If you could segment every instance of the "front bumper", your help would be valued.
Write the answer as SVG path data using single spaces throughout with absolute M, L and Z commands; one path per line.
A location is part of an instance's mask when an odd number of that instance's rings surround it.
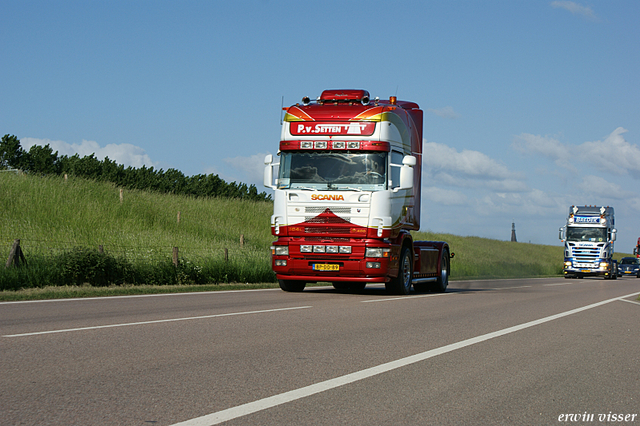
M 572 262 L 568 266 L 569 261 L 565 261 L 564 270 L 564 276 L 610 276 L 612 272 L 610 264 L 600 266 L 600 262 L 591 263 L 587 264 L 581 264 L 576 262 Z
M 384 283 L 388 281 L 389 263 L 389 258 L 342 259 L 274 257 L 272 261 L 272 267 L 278 279 L 289 280 L 296 280 L 308 282 L 345 282 Z M 276 260 L 286 260 L 286 266 L 276 265 Z

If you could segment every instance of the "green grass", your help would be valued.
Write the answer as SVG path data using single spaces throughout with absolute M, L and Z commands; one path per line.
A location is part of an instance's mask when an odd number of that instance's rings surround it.
M 92 281 L 92 277 L 79 276 L 79 270 L 95 260 L 102 260 L 118 284 L 197 284 L 243 282 L 275 282 L 275 277 L 270 267 L 269 245 L 272 241 L 269 228 L 269 219 L 272 209 L 272 203 L 226 199 L 203 199 L 138 191 L 125 191 L 121 203 L 119 188 L 109 184 L 79 179 L 68 179 L 0 173 L 0 208 L 3 214 L 0 218 L 0 258 L 6 261 L 14 239 L 19 239 L 29 267 L 3 269 L 0 273 L 0 290 L 61 285 L 60 278 L 70 278 L 74 281 Z M 178 247 L 179 268 L 172 267 L 173 247 Z M 94 257 L 100 245 L 104 251 L 104 258 Z M 95 281 L 105 283 L 105 276 L 99 277 Z
M 477 237 L 463 237 L 447 234 L 424 233 L 420 232 L 413 237 L 418 240 L 429 240 L 446 241 L 455 255 L 451 262 L 451 276 L 458 279 L 496 278 L 536 277 L 562 276 L 563 252 L 563 246 L 555 246 L 539 245 L 495 240 Z
M 0 179 L 0 261 L 6 262 L 13 241 L 19 238 L 28 266 L 6 268 L 0 264 L 0 300 L 17 300 L 21 298 L 49 298 L 187 291 L 209 291 L 214 289 L 277 287 L 270 265 L 269 247 L 273 240 L 269 225 L 273 203 L 231 199 L 197 198 L 140 191 L 125 191 L 121 202 L 120 189 L 113 185 L 81 179 L 22 175 L 1 172 Z M 560 276 L 562 272 L 563 246 L 547 246 L 418 231 L 413 239 L 448 241 L 454 255 L 451 279 L 503 278 Z M 179 261 L 177 268 L 172 261 L 173 247 L 178 247 Z M 101 245 L 105 254 L 97 254 Z M 616 258 L 629 255 L 617 253 Z

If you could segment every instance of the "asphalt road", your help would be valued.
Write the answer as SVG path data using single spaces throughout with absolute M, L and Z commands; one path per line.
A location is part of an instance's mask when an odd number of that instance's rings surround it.
M 579 280 L 541 279 L 451 282 L 448 293 L 396 297 L 386 295 L 382 287 L 372 287 L 359 294 L 339 294 L 331 288 L 309 288 L 301 293 L 264 290 L 31 302 L 0 303 L 0 425 L 14 425 L 240 425 L 541 425 L 574 424 L 640 425 L 640 302 L 640 279 L 626 278 L 616 280 L 588 279 Z

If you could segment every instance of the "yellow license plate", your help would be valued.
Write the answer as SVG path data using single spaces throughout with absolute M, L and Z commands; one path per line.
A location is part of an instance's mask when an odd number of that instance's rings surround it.
M 319 271 L 339 271 L 339 265 L 337 264 L 313 264 L 313 269 Z

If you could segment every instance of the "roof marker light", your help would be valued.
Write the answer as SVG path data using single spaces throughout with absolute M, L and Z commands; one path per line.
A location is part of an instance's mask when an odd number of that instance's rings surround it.
M 389 100 L 391 105 L 396 105 L 397 101 L 397 97 L 395 96 L 390 96 L 390 99 Z
M 311 141 L 301 141 L 300 144 L 300 148 L 303 149 L 313 149 L 313 142 Z

